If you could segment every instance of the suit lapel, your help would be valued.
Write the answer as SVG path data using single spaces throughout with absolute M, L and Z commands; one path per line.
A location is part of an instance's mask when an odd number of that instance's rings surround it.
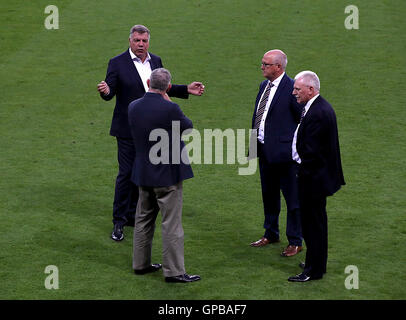
M 298 133 L 298 137 L 299 136 L 306 126 L 309 118 L 312 117 L 312 114 L 317 107 L 318 104 L 321 103 L 321 95 L 319 95 L 312 104 L 306 114 L 301 123 L 299 127 Z
M 126 56 L 126 65 L 133 82 L 136 83 L 138 83 L 139 86 L 145 90 L 144 86 L 140 77 L 137 69 L 135 65 L 128 50 Z
M 278 86 L 269 108 L 268 113 L 270 113 L 271 112 L 273 107 L 277 102 L 280 96 L 282 91 L 283 91 L 285 86 L 287 82 L 287 75 L 285 74 L 281 80 Z
M 160 67 L 158 64 L 158 62 L 156 58 L 154 58 L 156 57 L 150 54 L 151 57 L 150 62 L 151 70 L 152 70 L 156 69 Z

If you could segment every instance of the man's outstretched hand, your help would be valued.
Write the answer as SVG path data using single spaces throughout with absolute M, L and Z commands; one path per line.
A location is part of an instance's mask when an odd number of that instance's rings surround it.
M 191 82 L 187 87 L 188 89 L 188 93 L 194 95 L 201 96 L 204 92 L 204 90 L 205 86 L 200 82 Z

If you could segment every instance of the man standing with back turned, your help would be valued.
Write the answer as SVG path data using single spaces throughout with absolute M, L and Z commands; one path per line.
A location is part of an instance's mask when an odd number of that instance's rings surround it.
M 152 70 L 163 67 L 160 57 L 148 52 L 150 37 L 149 29 L 141 25 L 135 25 L 130 29 L 129 44 L 129 49 L 109 61 L 107 72 L 105 80 L 100 82 L 97 87 L 101 97 L 107 101 L 116 96 L 116 102 L 110 131 L 110 135 L 115 136 L 117 140 L 119 170 L 116 181 L 113 208 L 113 220 L 114 228 L 111 236 L 113 240 L 120 241 L 124 239 L 123 229 L 125 225 L 134 227 L 134 218 L 138 197 L 138 188 L 131 183 L 131 172 L 136 152 L 134 148 L 128 123 L 128 106 L 130 102 L 143 96 L 148 89 L 147 82 Z M 173 85 L 167 95 L 187 99 L 189 94 L 202 95 L 205 87 L 199 82 L 193 82 L 188 85 Z
M 293 80 L 286 75 L 285 70 L 288 61 L 285 53 L 280 50 L 272 50 L 265 53 L 262 59 L 261 69 L 266 80 L 261 83 L 256 100 L 255 109 L 252 120 L 252 128 L 258 130 L 257 145 L 264 212 L 265 217 L 264 222 L 265 233 L 261 239 L 250 244 L 254 247 L 260 247 L 280 241 L 279 236 L 279 216 L 281 207 L 280 193 L 281 189 L 287 204 L 287 214 L 286 233 L 289 244 L 281 255 L 287 257 L 294 256 L 302 250 L 302 239 L 296 174 L 297 168 L 291 156 L 291 148 L 294 131 L 299 121 L 302 108 L 292 94 Z
M 298 177 L 299 195 L 301 210 L 303 236 L 305 241 L 307 250 L 305 263 L 299 265 L 305 270 L 301 273 L 288 279 L 293 282 L 305 282 L 312 280 L 321 279 L 326 272 L 327 262 L 328 238 L 326 204 L 327 196 L 331 196 L 345 184 L 341 162 L 336 115 L 331 105 L 319 94 L 320 88 L 320 82 L 318 76 L 312 71 L 303 71 L 295 77 L 293 93 L 299 103 L 305 104 L 300 123 L 295 132 L 292 147 L 292 157 L 299 165 Z
M 132 181 L 139 186 L 139 198 L 135 220 L 134 239 L 133 268 L 136 274 L 144 274 L 157 271 L 162 267 L 166 282 L 191 282 L 200 280 L 200 276 L 186 274 L 184 263 L 184 232 L 182 226 L 182 201 L 183 180 L 194 177 L 188 160 L 184 143 L 181 139 L 181 134 L 184 130 L 193 128 L 192 121 L 187 118 L 176 103 L 171 102 L 166 93 L 170 88 L 171 75 L 167 69 L 160 68 L 152 71 L 150 78 L 147 82 L 150 89 L 144 97 L 133 102 L 129 106 L 129 123 L 136 150 L 136 154 L 132 177 Z M 162 214 L 162 230 L 163 264 L 151 264 L 151 252 L 156 218 L 160 210 Z M 161 141 L 156 142 L 159 136 Z

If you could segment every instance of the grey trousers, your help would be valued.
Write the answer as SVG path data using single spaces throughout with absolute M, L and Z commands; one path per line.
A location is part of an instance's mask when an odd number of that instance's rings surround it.
M 139 198 L 135 217 L 133 255 L 133 269 L 136 270 L 147 268 L 151 263 L 152 244 L 155 228 L 155 222 L 159 211 L 161 211 L 162 217 L 162 231 L 163 253 L 162 267 L 164 276 L 169 277 L 185 274 L 184 259 L 184 233 L 182 225 L 182 207 L 183 203 L 182 190 L 182 182 L 175 185 L 167 187 L 139 187 Z

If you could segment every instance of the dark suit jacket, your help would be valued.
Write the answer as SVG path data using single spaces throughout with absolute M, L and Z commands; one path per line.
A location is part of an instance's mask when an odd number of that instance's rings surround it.
M 319 96 L 313 103 L 303 119 L 298 130 L 296 147 L 301 161 L 299 168 L 299 183 L 303 183 L 306 187 L 306 193 L 318 196 L 330 196 L 340 189 L 341 185 L 345 184 L 342 168 L 340 153 L 336 116 L 332 107 L 323 97 Z
M 132 182 L 139 186 L 152 187 L 162 187 L 174 185 L 186 179 L 194 177 L 190 164 L 182 162 L 181 153 L 185 145 L 180 138 L 181 133 L 185 130 L 193 127 L 192 121 L 185 116 L 177 104 L 166 100 L 160 95 L 155 93 L 147 92 L 144 97 L 134 101 L 129 106 L 128 118 L 136 151 L 135 160 L 132 173 Z M 150 150 L 153 155 L 158 155 L 159 158 L 164 159 L 167 154 L 169 162 L 155 164 L 150 161 Z M 174 133 L 175 138 L 172 142 L 173 129 L 173 121 L 178 121 L 179 132 Z M 150 133 L 155 129 L 163 130 L 155 138 L 151 138 Z M 158 154 L 157 149 L 161 149 Z
M 127 49 L 125 52 L 111 59 L 110 59 L 105 80 L 110 88 L 110 92 L 108 95 L 100 94 L 104 100 L 110 100 L 116 95 L 116 102 L 110 131 L 110 135 L 123 138 L 132 138 L 128 124 L 128 107 L 129 103 L 136 99 L 141 98 L 145 93 L 145 89 L 130 54 Z M 173 96 L 181 98 L 188 98 L 187 85 L 172 85 L 171 89 L 168 93 L 169 96 Z M 160 57 L 150 53 L 151 58 L 150 63 L 152 70 L 163 67 Z
M 262 148 L 258 148 L 258 150 L 262 149 L 263 154 L 259 153 L 259 156 L 264 156 L 268 163 L 280 163 L 292 161 L 291 149 L 293 136 L 300 118 L 301 111 L 303 107 L 297 103 L 295 98 L 292 94 L 294 81 L 285 74 L 280 82 L 272 101 L 265 121 L 264 144 Z M 264 80 L 260 85 L 259 91 L 256 100 L 252 121 L 252 129 L 254 125 L 256 114 L 256 109 L 262 94 L 266 87 L 268 80 Z

